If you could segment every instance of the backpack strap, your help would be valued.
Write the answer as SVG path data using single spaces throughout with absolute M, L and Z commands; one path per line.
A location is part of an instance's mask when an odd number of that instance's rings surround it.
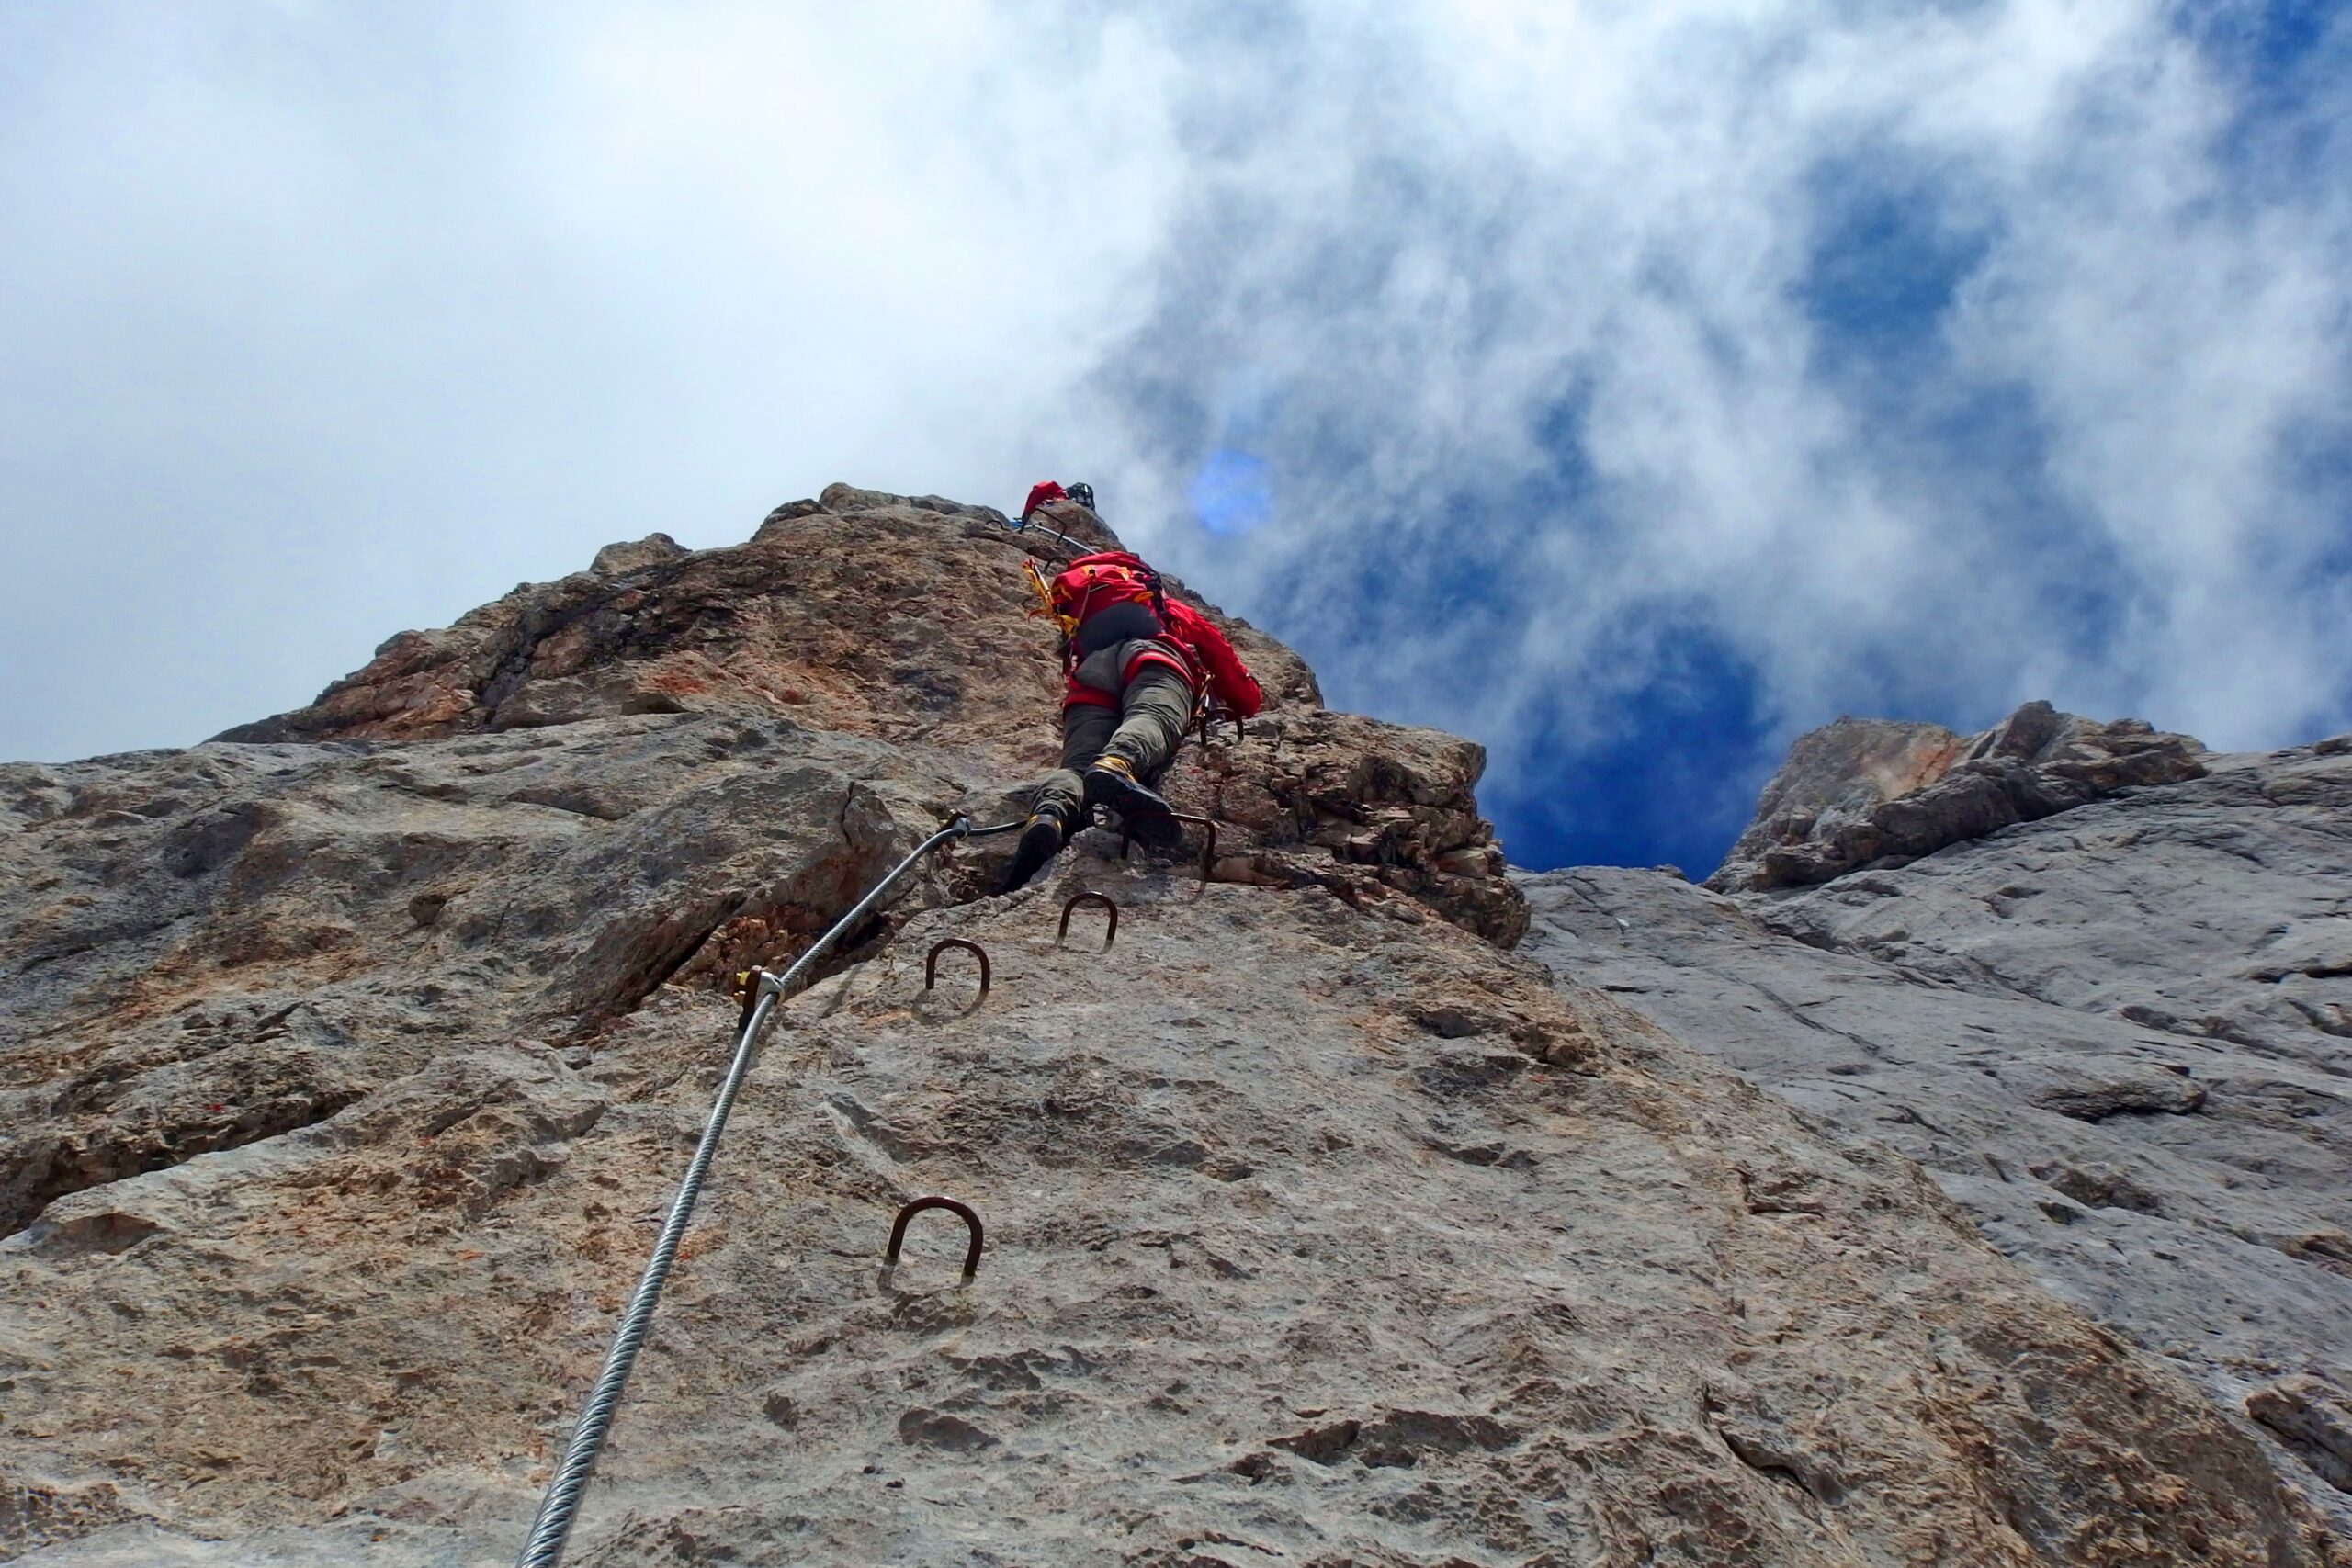
M 1152 611 L 1165 628 L 1171 625 L 1165 599 L 1161 576 L 1156 570 L 1144 566 L 1141 574 L 1148 590 Z

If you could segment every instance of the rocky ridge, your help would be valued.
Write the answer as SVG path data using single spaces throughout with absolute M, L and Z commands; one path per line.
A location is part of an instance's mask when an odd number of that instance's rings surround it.
M 2268 1446 L 2282 1472 L 2352 1528 L 2352 737 L 2264 754 L 2220 755 L 2139 725 L 2097 726 L 2034 705 L 1993 732 L 2071 736 L 2057 774 L 2088 796 L 2065 809 L 2004 822 L 1982 810 L 1988 779 L 2007 792 L 2052 764 L 2010 765 L 1939 790 L 1946 731 L 1844 721 L 1800 740 L 1742 844 L 1706 888 L 1660 872 L 1585 867 L 1519 878 L 1538 911 L 1526 951 L 1607 992 L 1792 1102 L 1819 1124 L 1882 1143 L 1925 1166 L 1999 1248 L 2119 1332 L 2180 1364 Z M 1917 858 L 1860 860 L 1867 819 L 1907 804 Z M 1878 803 L 1823 816 L 1814 839 L 1758 853 L 1821 800 Z M 1774 885 L 1771 865 L 1849 863 L 1813 886 Z M 2121 741 L 2112 772 L 2098 748 Z
M 1219 824 L 1208 869 L 1085 835 L 1040 887 L 993 898 L 996 847 L 970 844 L 933 863 L 787 1013 L 753 1077 L 574 1539 L 574 1562 L 1303 1564 L 2346 1562 L 2352 1559 L 2252 1436 L 2157 1357 L 2122 1341 L 1994 1253 L 1916 1165 L 1802 1118 L 1609 997 L 1510 953 L 1528 917 L 1472 798 L 1481 758 L 1466 741 L 1323 710 L 1306 666 L 1252 628 L 1227 623 L 1276 699 L 1245 736 L 1187 748 L 1168 787 Z M 0 1558 L 46 1567 L 508 1562 L 707 1107 L 735 1012 L 724 975 L 789 956 L 948 811 L 996 818 L 1051 760 L 1052 660 L 1018 591 L 1018 544 L 985 510 L 842 488 L 777 511 L 747 546 L 686 554 L 656 536 L 431 633 L 405 634 L 311 705 L 189 750 L 0 769 Z M 978 1203 L 992 1235 L 978 1280 L 956 1283 L 953 1228 L 922 1229 L 899 1269 L 877 1268 L 891 1208 L 933 1190 Z M 924 985 L 922 953 L 951 934 L 993 954 L 986 997 L 956 968 Z M 1076 891 L 1106 891 L 1125 911 L 1114 943 L 1056 919 Z M 1069 508 L 1055 525 L 1106 541 L 1098 519 Z
M 1016 564 L 1043 536 L 1014 534 L 994 510 L 832 485 L 818 498 L 777 507 L 744 547 L 686 553 L 662 535 L 601 551 L 591 571 L 518 589 L 441 631 L 401 633 L 309 706 L 223 733 L 232 742 L 412 741 L 553 728 L 618 716 L 692 713 L 909 745 L 989 780 L 994 795 L 954 800 L 999 818 L 1057 757 L 1059 679 Z M 1485 763 L 1480 747 L 1436 731 L 1380 724 L 1325 709 L 1312 672 L 1291 650 L 1168 578 L 1168 591 L 1217 621 L 1261 679 L 1268 710 L 1237 735 L 1220 726 L 1199 767 L 1174 775 L 1174 804 L 1218 822 L 1219 878 L 1283 886 L 1314 884 L 1413 919 L 1412 903 L 1508 945 L 1524 930 L 1526 913 L 1471 793 Z M 1091 512 L 1065 502 L 1046 508 L 1046 521 L 1066 536 L 1110 548 L 1120 541 Z
M 2156 731 L 2139 719 L 2101 723 L 2058 713 L 2046 702 L 2030 703 L 1987 731 L 1965 739 L 1933 724 L 1845 718 L 1805 734 L 1767 787 L 1754 819 L 1705 885 L 1721 892 L 1816 885 L 1858 869 L 1894 869 L 1944 847 L 2073 808 L 2131 788 L 2198 778 L 2204 773 L 2204 748 L 2191 738 Z

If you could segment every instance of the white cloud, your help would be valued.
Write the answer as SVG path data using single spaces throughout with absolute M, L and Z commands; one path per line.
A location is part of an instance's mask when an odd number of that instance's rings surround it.
M 600 542 L 661 526 L 696 545 L 741 537 L 767 504 L 835 479 L 1008 502 L 1045 473 L 1093 479 L 1121 526 L 1230 604 L 1326 649 L 1326 681 L 1355 701 L 1478 732 L 1511 765 L 1513 736 L 1600 737 L 1685 637 L 1709 636 L 1751 661 L 1784 731 L 1850 708 L 1929 703 L 1977 718 L 2033 694 L 2259 745 L 2346 723 L 2346 492 L 2304 456 L 2341 446 L 2352 397 L 2352 195 L 2311 138 L 2343 135 L 2351 73 L 2304 85 L 2297 158 L 2239 152 L 2250 90 L 2144 0 L 1995 0 L 1944 7 L 1822 0 L 1666 5 L 1523 3 L 1081 7 L 1047 4 L 537 6 L 496 9 L 173 6 L 0 12 L 0 412 L 18 439 L 0 463 L 7 550 L 0 661 L 56 671 L 0 711 L 0 752 L 45 754 L 179 740 L 303 698 L 383 635 L 576 565 Z M 1845 202 L 1871 185 L 1962 258 L 1951 308 L 1897 358 L 1874 358 L 1807 311 L 1813 265 Z M 1197 468 L 1226 445 L 1270 461 L 1275 521 L 1213 541 L 1187 517 Z
M 1068 453 L 1039 412 L 1150 307 L 1143 282 L 1183 166 L 1166 119 L 1168 53 L 1130 24 L 1085 28 L 1080 93 L 1034 68 L 1068 28 L 1002 28 L 990 7 L 943 0 L 868 13 L 812 6 L 405 7 L 368 17 L 336 6 L 165 6 L 0 10 L 0 315 L 1 516 L 0 666 L 44 671 L 0 709 L 0 754 L 50 756 L 186 740 L 307 697 L 396 628 L 443 623 L 514 583 L 576 569 L 600 543 L 662 528 L 698 546 L 741 539 L 769 506 L 834 479 L 1007 501 Z
M 1982 716 L 2040 694 L 2097 712 L 2139 711 L 2226 744 L 2272 744 L 2346 719 L 2343 492 L 2296 470 L 2290 441 L 2345 422 L 2352 247 L 2341 176 L 2251 190 L 2222 141 L 2246 103 L 2154 6 L 2025 1 L 1944 11 L 1793 3 L 1749 6 L 1407 7 L 1397 13 L 1429 90 L 1395 92 L 1396 40 L 1329 29 L 1279 73 L 1314 126 L 1349 125 L 1354 157 L 1335 167 L 1325 134 L 1281 119 L 1236 178 L 1204 177 L 1195 222 L 1250 243 L 1221 276 L 1192 277 L 1135 357 L 1190 356 L 1168 377 L 1200 381 L 1221 357 L 1273 368 L 1292 416 L 1273 455 L 1294 527 L 1252 541 L 1257 600 L 1345 657 L 1341 686 L 1435 717 L 1462 712 L 1458 671 L 1479 637 L 1413 637 L 1329 593 L 1316 562 L 1356 541 L 1409 581 L 1463 556 L 1446 494 L 1541 467 L 1527 433 L 1547 406 L 1574 394 L 1585 409 L 1582 455 L 1602 482 L 1578 504 L 1605 540 L 1563 547 L 1560 517 L 1490 513 L 1478 525 L 1542 636 L 1518 640 L 1467 722 L 1503 740 L 1543 714 L 1590 729 L 1623 689 L 1625 604 L 1665 602 L 1753 658 L 1784 728 L 1909 694 Z M 1916 384 L 1828 374 L 1840 345 L 1801 305 L 1825 209 L 1876 174 L 1900 182 L 1913 209 L 1973 235 L 1982 248 Z M 1972 450 L 1968 426 L 1932 439 L 1903 413 L 2001 396 L 2029 411 L 2035 450 Z M 2052 611 L 2088 585 L 2117 600 L 2104 626 Z M 1334 251 L 1377 275 L 1368 288 L 1334 276 Z M 2112 581 L 2070 582 L 2086 560 Z M 2338 577 L 2312 575 L 2332 548 Z

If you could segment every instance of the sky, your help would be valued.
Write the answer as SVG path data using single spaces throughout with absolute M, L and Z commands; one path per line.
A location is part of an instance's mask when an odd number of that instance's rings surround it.
M 1468 734 L 1489 750 L 1482 798 L 1516 863 L 1715 863 L 1793 736 L 1844 713 L 1984 728 L 2034 697 L 2254 750 L 2352 729 L 2352 6 L 2303 0 L 1611 0 L 894 1 L 888 5 L 0 0 L 0 756 L 43 761 L 175 744 L 303 703 L 390 636 L 582 566 L 601 544 L 661 530 L 696 548 L 741 542 L 772 506 L 835 481 L 1012 506 L 1036 479 L 1086 479 L 1131 545 L 1306 655 L 1334 705 Z

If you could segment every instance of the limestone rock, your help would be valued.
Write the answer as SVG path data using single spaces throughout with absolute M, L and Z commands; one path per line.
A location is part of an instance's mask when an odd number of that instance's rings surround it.
M 1506 951 L 1528 914 L 1476 808 L 1476 746 L 1321 709 L 1311 673 L 1269 638 L 1229 622 L 1277 698 L 1264 718 L 1186 750 L 1166 786 L 1218 829 L 1164 857 L 1084 833 L 1037 886 L 991 897 L 1004 840 L 967 841 L 924 866 L 787 1007 L 748 1086 L 589 1495 L 571 1562 L 625 1563 L 1634 1564 L 2184 1563 L 2343 1568 L 2351 1559 L 2263 1445 L 2329 1431 L 2280 1405 L 2278 1429 L 2228 1407 L 2003 1261 L 1917 1166 L 1775 1101 L 1609 998 Z M 725 976 L 793 955 L 944 815 L 1009 815 L 1051 752 L 1055 670 L 1012 571 L 1021 546 L 987 510 L 833 487 L 726 551 L 626 551 L 386 649 L 311 707 L 195 748 L 0 772 L 0 1554 L 41 1568 L 510 1562 L 702 1123 L 738 1016 Z M 2237 1114 L 2265 1159 L 2324 1153 L 2226 1074 L 2171 1082 L 2168 1055 L 2108 1061 L 2047 1038 L 2013 1075 L 2038 1123 L 2090 1135 Z M 933 1191 L 977 1204 L 991 1242 L 968 1286 L 955 1225 L 927 1213 L 894 1269 L 879 1254 L 898 1205 Z M 2084 1156 L 2047 1201 L 2164 1206 L 2162 1172 Z M 2333 1245 L 2305 1205 L 2232 1210 L 2299 1269 Z M 952 936 L 991 954 L 985 998 L 959 961 L 926 985 L 924 956 Z M 1118 901 L 1115 942 L 1090 908 L 1061 936 L 1065 900 L 1084 890 Z
M 598 576 L 619 575 L 676 559 L 689 553 L 666 534 L 658 532 L 634 542 L 611 544 L 599 550 L 589 570 Z
M 688 714 L 910 744 L 955 757 L 973 794 L 1002 817 L 1057 760 L 1060 682 L 1048 629 L 1033 617 L 1018 566 L 1024 547 L 1050 542 L 1008 530 L 993 510 L 833 485 L 818 499 L 777 507 L 747 546 L 687 553 L 661 536 L 601 551 L 592 571 L 517 590 L 441 631 L 402 633 L 308 707 L 224 732 L 223 742 L 408 741 L 576 725 L 618 716 Z M 1484 752 L 1453 738 L 1325 712 L 1312 671 L 1289 649 L 1170 579 L 1167 590 L 1216 621 L 1260 677 L 1269 710 L 1238 735 L 1223 727 L 1169 775 L 1177 804 L 1219 821 L 1217 874 L 1279 886 L 1319 885 L 1414 918 L 1429 911 L 1508 944 L 1526 920 L 1473 795 Z M 1106 548 L 1119 541 L 1090 511 L 1061 502 L 1045 509 L 1051 526 Z
M 2031 821 L 2132 788 L 2201 776 L 2203 747 L 2188 737 L 2155 732 L 2142 720 L 2100 723 L 2056 712 L 2048 703 L 2028 703 L 1994 728 L 1966 739 L 1934 725 L 1842 718 L 1801 738 L 1763 794 L 1756 818 L 1706 884 L 1721 892 L 1820 884 L 1860 867 L 1891 867 L 2017 823 Z
M 707 716 L 604 719 L 552 729 L 376 748 L 219 745 L 58 766 L 0 767 L 0 798 L 37 799 L 39 818 L 0 841 L 0 873 L 13 895 L 0 918 L 0 962 L 10 975 L 0 1050 L 13 1069 L 0 1090 L 0 1229 L 16 1230 L 60 1195 L 313 1125 L 481 1029 L 553 1039 L 628 1012 L 664 983 L 788 956 L 960 800 L 956 784 L 862 738 L 817 736 L 780 720 Z M 954 897 L 952 865 L 916 887 L 919 902 Z
M 1478 815 L 1473 791 L 1486 762 L 1482 747 L 1450 735 L 1316 709 L 1277 713 L 1250 723 L 1242 736 L 1205 750 L 1200 768 L 1175 773 L 1166 793 L 1178 809 L 1208 815 L 1220 824 L 1215 867 L 1218 878 L 1285 887 L 1321 886 L 1349 901 L 1410 923 L 1434 913 L 1507 947 L 1517 942 L 1528 923 L 1524 900 L 1506 877 L 1490 825 Z
M 2317 1376 L 2297 1375 L 2263 1387 L 2246 1397 L 2246 1412 L 2300 1455 L 2316 1473 L 2341 1492 L 2352 1493 L 2352 1400 Z
M 1082 857 L 1051 886 L 916 917 L 886 950 L 796 1002 L 747 1095 L 574 1541 L 582 1562 L 2330 1562 L 2332 1549 L 2245 1438 L 2153 1361 L 2095 1329 L 1988 1252 L 1906 1163 L 1829 1139 L 1596 995 L 1555 993 L 1538 970 L 1446 925 L 1396 926 L 1323 894 L 1215 885 Z M 48 1303 L 10 1325 L 11 1376 L 32 1402 L 0 1432 L 0 1451 L 43 1497 L 119 1475 L 113 1511 L 50 1532 L 29 1563 L 209 1562 L 219 1540 L 339 1562 L 353 1517 L 383 1523 L 376 1562 L 493 1562 L 511 1552 L 706 1104 L 731 1008 L 674 989 L 597 1032 L 583 1064 L 493 1039 L 467 1045 L 305 1130 L 67 1198 L 0 1253 L 9 1300 Z M 892 1208 L 933 1190 L 978 1203 L 994 1238 L 972 1285 L 958 1283 L 961 1230 L 919 1224 L 897 1269 L 876 1272 Z M 996 962 L 991 994 L 922 983 L 921 954 L 947 933 L 984 942 Z M 1079 886 L 1108 890 L 1126 912 L 1110 953 L 1054 933 L 1059 899 Z
M 1725 896 L 1649 872 L 1589 867 L 1520 879 L 1535 910 L 1526 951 L 1724 1059 L 1826 1124 L 1883 1143 L 1924 1164 L 1999 1247 L 2132 1340 L 2171 1357 L 2232 1410 L 2283 1375 L 2320 1373 L 2352 1387 L 2352 754 L 2322 746 L 2259 755 L 2206 755 L 2199 776 L 2126 792 L 1945 849 L 1899 868 L 1854 872 L 1821 886 Z M 2352 1530 L 2352 1509 L 2292 1442 L 2278 1459 Z

